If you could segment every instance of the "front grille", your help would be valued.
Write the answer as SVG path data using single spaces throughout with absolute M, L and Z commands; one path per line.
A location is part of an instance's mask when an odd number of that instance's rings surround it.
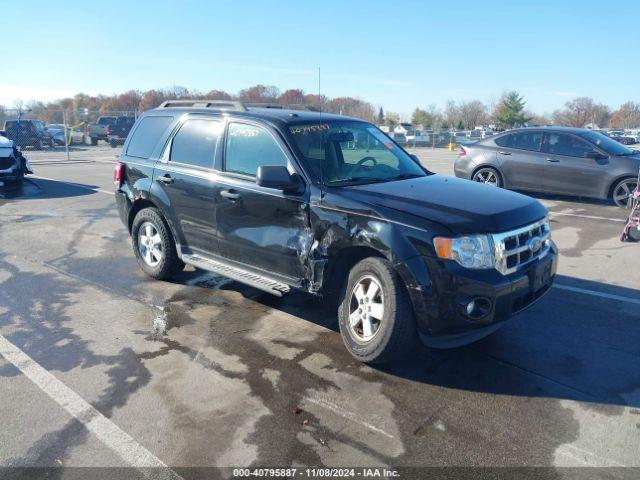
M 548 220 L 546 218 L 533 224 L 511 231 L 492 235 L 495 252 L 495 264 L 498 271 L 505 275 L 515 272 L 524 265 L 536 259 L 544 257 L 548 252 L 550 248 L 550 232 Z

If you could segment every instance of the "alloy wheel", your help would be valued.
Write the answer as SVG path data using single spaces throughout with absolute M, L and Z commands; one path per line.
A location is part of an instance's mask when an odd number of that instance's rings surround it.
M 629 179 L 619 183 L 615 188 L 612 195 L 614 203 L 619 207 L 624 208 L 631 208 L 633 197 L 633 192 L 635 191 L 637 184 L 636 180 Z
M 145 263 L 151 267 L 156 267 L 161 261 L 163 257 L 163 248 L 161 236 L 153 223 L 149 222 L 145 222 L 140 227 L 138 231 L 138 250 Z
M 494 186 L 499 186 L 499 180 L 497 175 L 495 171 L 491 169 L 481 169 L 474 174 L 473 180 L 479 183 L 482 183 Z
M 349 315 L 349 329 L 353 338 L 360 342 L 370 342 L 380 330 L 383 319 L 385 307 L 384 300 L 384 296 L 380 282 L 374 276 L 368 275 L 361 278 L 354 286 L 351 293 Z

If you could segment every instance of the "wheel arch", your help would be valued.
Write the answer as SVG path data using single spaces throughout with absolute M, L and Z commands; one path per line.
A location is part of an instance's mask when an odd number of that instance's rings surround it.
M 323 283 L 323 291 L 325 295 L 330 295 L 339 292 L 347 278 L 349 273 L 354 266 L 363 259 L 372 257 L 388 259 L 383 253 L 370 246 L 362 245 L 346 246 L 337 251 L 331 258 L 327 265 Z
M 499 167 L 493 164 L 488 163 L 484 163 L 475 167 L 472 171 L 470 178 L 473 182 L 473 178 L 477 172 L 481 169 L 485 168 L 489 168 L 495 171 L 499 176 L 503 187 L 506 186 L 506 182 L 505 177 L 503 173 Z

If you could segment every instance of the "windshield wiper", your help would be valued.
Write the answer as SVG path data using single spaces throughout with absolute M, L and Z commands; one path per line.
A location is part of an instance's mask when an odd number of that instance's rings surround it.
M 342 179 L 333 180 L 325 183 L 328 185 L 334 185 L 338 183 L 348 183 L 359 182 L 374 183 L 378 183 L 387 181 L 387 179 L 382 178 L 370 177 L 356 176 L 352 176 L 354 177 L 349 177 Z
M 425 175 L 414 173 L 403 173 L 387 179 L 385 180 L 391 181 L 409 179 L 415 178 L 419 178 L 425 176 Z

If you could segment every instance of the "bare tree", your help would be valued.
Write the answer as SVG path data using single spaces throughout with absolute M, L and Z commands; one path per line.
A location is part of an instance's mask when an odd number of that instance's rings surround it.
M 640 128 L 640 103 L 636 103 L 630 101 L 625 103 L 617 110 L 613 112 L 610 123 L 613 128 Z
M 460 120 L 466 129 L 472 129 L 476 126 L 481 125 L 488 119 L 487 108 L 481 101 L 477 100 L 462 103 L 457 107 L 459 118 L 459 122 Z
M 591 123 L 599 126 L 603 126 L 607 125 L 611 117 L 611 113 L 609 107 L 603 104 L 595 103 L 593 99 L 589 97 L 580 97 L 566 103 L 564 109 L 554 112 L 553 117 L 555 123 L 575 127 L 583 127 Z

